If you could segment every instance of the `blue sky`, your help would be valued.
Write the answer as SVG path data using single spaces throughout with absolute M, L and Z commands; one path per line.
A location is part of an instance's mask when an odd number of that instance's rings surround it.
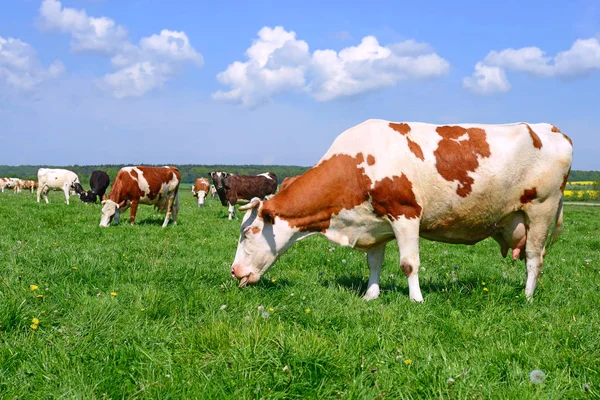
M 3 150 L 0 164 L 101 164 L 108 163 L 287 164 L 312 165 L 323 155 L 338 133 L 369 118 L 440 123 L 479 122 L 483 123 L 550 122 L 574 139 L 574 169 L 600 169 L 598 130 L 600 123 L 600 3 L 594 0 L 553 1 L 455 2 L 373 1 L 369 2 L 303 1 L 204 2 L 144 0 L 19 0 L 0 6 L 0 123 Z

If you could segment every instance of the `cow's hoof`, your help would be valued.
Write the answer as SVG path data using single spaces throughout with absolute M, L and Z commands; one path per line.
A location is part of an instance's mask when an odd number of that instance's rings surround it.
M 379 288 L 370 288 L 365 294 L 363 297 L 363 300 L 368 301 L 375 300 L 379 297 L 380 293 L 380 292 Z

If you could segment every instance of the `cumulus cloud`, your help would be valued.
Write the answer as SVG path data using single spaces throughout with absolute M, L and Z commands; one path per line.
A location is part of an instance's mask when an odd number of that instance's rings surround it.
M 191 45 L 186 33 L 164 29 L 160 33 L 142 38 L 137 45 L 130 41 L 126 28 L 107 17 L 89 17 L 85 10 L 64 7 L 59 0 L 43 0 L 40 10 L 40 25 L 42 29 L 58 31 L 71 35 L 71 49 L 75 52 L 95 52 L 109 57 L 116 71 L 103 76 L 103 83 L 117 98 L 142 95 L 153 89 L 162 87 L 166 81 L 173 79 L 187 63 L 200 67 L 203 63 L 203 58 Z
M 499 51 L 492 51 L 481 61 L 476 64 L 473 76 L 463 78 L 463 86 L 472 91 L 479 94 L 489 94 L 510 91 L 510 85 L 506 77 L 506 71 L 524 73 L 543 78 L 575 78 L 583 76 L 595 70 L 600 70 L 600 40 L 597 38 L 577 39 L 569 50 L 557 53 L 555 57 L 548 56 L 545 52 L 536 47 L 527 47 L 519 49 L 506 49 Z
M 429 45 L 411 40 L 382 47 L 374 36 L 366 36 L 358 45 L 345 48 L 338 52 L 330 49 L 314 51 L 311 55 L 307 42 L 296 38 L 296 32 L 287 31 L 282 27 L 264 27 L 258 32 L 258 36 L 246 52 L 248 60 L 244 62 L 237 61 L 228 66 L 226 70 L 216 75 L 219 82 L 232 88 L 228 91 L 219 91 L 213 94 L 214 99 L 236 102 L 251 107 L 267 101 L 277 94 L 293 91 L 306 92 L 319 101 L 327 101 L 346 96 L 354 95 L 394 85 L 405 80 L 430 79 L 440 77 L 449 71 L 449 63 L 434 52 Z
M 31 89 L 45 80 L 55 78 L 61 75 L 64 71 L 64 65 L 59 61 L 55 61 L 47 67 L 43 66 L 37 57 L 35 50 L 28 44 L 18 39 L 12 38 L 4 38 L 0 36 L 0 85 L 7 85 L 18 90 L 27 90 Z

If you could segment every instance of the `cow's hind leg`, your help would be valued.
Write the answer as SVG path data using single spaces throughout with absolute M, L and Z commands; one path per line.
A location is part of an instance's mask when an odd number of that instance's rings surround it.
M 237 215 L 235 207 L 235 202 L 233 205 L 230 201 L 228 204 L 228 208 L 229 214 L 228 219 L 231 220 L 234 218 L 237 219 Z
M 392 223 L 393 230 L 398 244 L 400 255 L 400 265 L 404 273 L 407 278 L 409 290 L 409 295 L 410 299 L 416 302 L 424 302 L 420 288 L 418 277 L 418 272 L 420 264 L 419 249 L 419 219 L 408 219 L 401 217 Z
M 545 243 L 548 236 L 549 230 L 556 216 L 558 209 L 560 200 L 548 199 L 543 203 L 530 203 L 525 211 L 527 219 L 528 227 L 525 249 L 526 258 L 527 280 L 525 290 L 526 299 L 532 301 L 534 292 L 536 288 L 538 276 L 542 268 L 545 249 Z
M 380 280 L 381 270 L 385 254 L 385 250 L 386 246 L 384 245 L 378 248 L 367 253 L 367 261 L 369 268 L 370 272 L 368 285 L 367 290 L 363 298 L 363 299 L 368 301 L 373 300 L 378 298 L 380 293 Z

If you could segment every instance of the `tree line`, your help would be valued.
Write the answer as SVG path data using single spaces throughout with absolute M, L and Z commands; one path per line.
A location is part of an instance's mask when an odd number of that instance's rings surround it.
M 197 177 L 204 177 L 208 178 L 208 174 L 213 171 L 224 171 L 230 173 L 245 175 L 256 175 L 267 172 L 271 172 L 277 175 L 279 184 L 287 177 L 301 174 L 311 167 L 282 165 L 209 165 L 183 164 L 172 164 L 179 169 L 182 183 L 193 183 Z M 14 166 L 0 165 L 0 177 L 14 177 L 27 180 L 37 180 L 37 172 L 39 168 L 62 168 L 70 170 L 76 173 L 83 184 L 88 183 L 92 172 L 96 170 L 106 171 L 113 182 L 119 170 L 126 165 L 114 164 L 105 164 L 103 165 L 73 165 L 61 166 L 39 165 L 28 165 Z M 162 166 L 166 164 L 143 164 L 149 166 Z
M 246 175 L 255 175 L 267 172 L 272 172 L 276 174 L 280 184 L 287 177 L 301 174 L 310 168 L 305 166 L 281 165 L 208 165 L 186 164 L 173 164 L 180 170 L 182 183 L 193 183 L 197 177 L 208 177 L 208 174 L 213 171 L 224 171 L 237 174 Z M 30 165 L 12 166 L 0 165 L 0 177 L 15 177 L 28 180 L 37 180 L 37 172 L 39 168 L 64 168 L 77 173 L 81 182 L 85 183 L 89 182 L 89 178 L 94 170 L 102 170 L 108 173 L 113 182 L 119 170 L 126 165 L 118 164 L 105 164 L 103 165 L 70 165 L 64 166 Z M 582 170 L 571 170 L 569 177 L 569 181 L 600 181 L 600 171 Z M 165 164 L 144 164 L 151 166 L 162 166 Z

